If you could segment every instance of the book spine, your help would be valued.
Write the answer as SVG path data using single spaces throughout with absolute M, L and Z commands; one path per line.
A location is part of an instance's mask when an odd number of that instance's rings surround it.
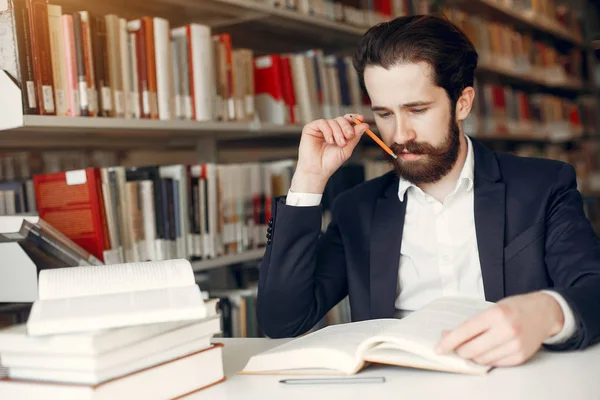
M 66 60 L 62 24 L 62 10 L 61 6 L 52 5 L 48 5 L 49 23 L 50 39 L 52 55 L 52 65 L 55 91 L 56 109 L 56 114 L 60 116 L 66 116 L 68 111 L 69 105 L 67 97 L 68 89 L 66 65 Z
M 105 15 L 107 38 L 107 52 L 109 64 L 110 84 L 111 89 L 112 105 L 111 116 L 120 118 L 124 117 L 123 90 L 122 72 L 121 70 L 119 28 L 120 23 L 119 18 L 115 15 Z
M 56 115 L 53 84 L 51 53 L 49 34 L 47 0 L 27 0 L 27 6 L 29 14 L 29 19 L 33 60 L 33 70 L 36 83 L 37 94 L 39 99 L 39 113 L 42 115 Z
M 68 108 L 66 114 L 68 116 L 79 116 L 80 111 L 79 92 L 77 80 L 77 71 L 75 51 L 75 43 L 73 27 L 73 19 L 72 15 L 64 15 L 61 17 L 62 21 L 64 46 L 65 50 L 67 81 L 67 95 Z
M 134 109 L 130 103 L 132 89 L 131 74 L 131 69 L 129 53 L 127 22 L 124 18 L 119 18 L 119 48 L 120 54 L 122 83 L 123 87 L 123 111 L 125 118 L 131 118 L 134 114 Z
M 158 119 L 159 117 L 157 86 L 157 80 L 155 40 L 153 19 L 149 17 L 144 17 L 142 20 L 145 38 L 145 49 L 148 86 L 148 89 L 150 101 L 150 119 Z
M 89 115 L 93 117 L 98 116 L 98 96 L 96 83 L 94 59 L 94 54 L 91 29 L 91 20 L 88 12 L 84 11 L 79 12 L 81 18 L 82 30 L 83 53 L 84 57 L 85 73 L 87 83 L 89 104 L 88 105 Z
M 82 22 L 80 14 L 76 12 L 77 13 L 73 13 L 73 23 L 75 46 L 75 55 L 77 71 L 77 79 L 79 91 L 79 98 L 80 116 L 89 116 L 89 111 L 88 88 L 86 76 L 82 32 Z
M 112 111 L 112 101 L 110 87 L 109 67 L 107 53 L 106 24 L 104 18 L 94 18 L 92 25 L 92 38 L 93 46 L 96 84 L 98 101 L 98 116 L 109 117 Z
M 138 20 L 139 27 L 135 30 L 136 38 L 137 65 L 138 71 L 138 89 L 140 93 L 140 102 L 141 118 L 150 118 L 151 111 L 150 107 L 151 103 L 151 98 L 148 80 L 148 73 L 146 48 L 146 38 L 144 25 Z
M 155 17 L 153 21 L 154 31 L 155 65 L 156 71 L 158 114 L 159 120 L 170 120 L 173 114 L 172 109 L 172 99 L 173 95 L 172 80 L 173 73 L 172 66 L 172 62 L 173 58 L 170 49 L 170 27 L 169 22 L 165 19 Z
M 137 119 L 141 118 L 141 94 L 139 90 L 139 71 L 138 58 L 137 35 L 136 33 L 128 33 L 128 42 L 129 50 L 130 70 L 131 73 L 130 80 L 131 95 L 129 104 L 132 110 L 132 116 Z
M 3 28 L 0 32 L 0 70 L 4 70 L 14 80 L 21 90 L 22 96 L 23 114 L 35 114 L 38 112 L 37 108 L 34 79 L 33 78 L 27 10 L 24 2 L 20 1 L 15 2 L 10 0 L 3 5 L 5 6 L 0 5 L 0 24 Z

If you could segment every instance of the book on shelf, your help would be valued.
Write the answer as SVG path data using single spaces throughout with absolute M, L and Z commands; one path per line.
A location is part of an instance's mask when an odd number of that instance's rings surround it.
M 369 365 L 380 364 L 475 375 L 486 375 L 491 368 L 462 358 L 455 354 L 439 355 L 435 352 L 435 347 L 444 330 L 451 330 L 494 304 L 473 298 L 447 297 L 438 299 L 402 319 L 377 319 L 330 326 L 308 334 L 251 357 L 240 373 L 245 374 L 330 374 L 353 375 L 358 373 Z
M 464 31 L 477 49 L 479 56 L 479 67 L 489 69 L 503 71 L 507 74 L 520 76 L 531 81 L 540 81 L 550 86 L 571 84 L 581 86 L 583 81 L 583 56 L 582 49 L 575 47 L 560 50 L 553 45 L 534 37 L 530 34 L 521 32 L 506 24 L 489 19 L 479 15 L 470 14 L 449 6 L 442 9 L 443 14 Z
M 486 135 L 527 137 L 555 140 L 568 139 L 580 137 L 587 132 L 595 132 L 596 123 L 593 114 L 593 104 L 583 99 L 574 100 L 544 93 L 529 93 L 509 86 L 477 80 L 475 84 L 476 94 L 472 109 L 463 127 L 465 133 L 471 135 L 485 137 Z
M 207 317 L 207 309 L 202 293 L 196 284 L 191 264 L 186 260 L 167 260 L 157 262 L 135 263 L 51 269 L 42 270 L 39 274 L 38 291 L 38 300 L 34 302 L 27 324 L 29 334 L 35 336 L 73 332 L 79 332 L 160 322 L 201 319 Z
M 49 174 L 34 175 L 38 215 L 104 263 L 109 264 L 158 260 L 178 258 L 209 259 L 259 248 L 266 244 L 266 229 L 270 214 L 272 197 L 287 194 L 295 164 L 293 160 L 281 160 L 272 162 L 224 164 L 209 163 L 186 165 L 93 168 Z
M 39 216 L 47 222 L 97 258 L 103 260 L 103 252 L 108 246 L 108 239 L 106 233 L 103 198 L 99 194 L 100 190 L 99 171 L 93 168 L 88 168 L 84 170 L 61 172 L 53 174 L 36 175 L 33 177 Z
M 47 14 L 43 24 L 23 35 L 14 16 L 16 12 L 9 8 L 5 16 L 16 28 L 2 39 L 6 45 L 23 51 L 0 62 L 0 68 L 5 69 L 21 89 L 24 103 L 33 101 L 43 93 L 45 102 L 52 101 L 56 106 L 51 114 L 49 104 L 40 108 L 25 107 L 24 113 L 78 117 L 105 117 L 208 121 L 258 121 L 266 123 L 288 124 L 305 123 L 320 117 L 332 118 L 350 108 L 366 110 L 366 99 L 361 93 L 357 76 L 352 67 L 350 58 L 327 54 L 318 48 L 302 52 L 256 56 L 252 49 L 236 47 L 231 33 L 214 33 L 208 25 L 196 24 L 174 26 L 164 18 L 144 17 L 130 21 L 115 14 L 91 15 L 87 10 L 68 13 L 64 7 L 35 0 L 38 19 Z M 37 42 L 27 45 L 27 38 L 34 36 L 40 44 L 43 36 L 40 31 L 50 38 L 43 60 L 33 50 L 40 46 Z M 27 61 L 34 60 L 31 77 L 27 73 Z M 43 84 L 38 71 L 45 71 Z
M 30 218 L 20 217 L 13 217 L 20 220 L 20 229 L 13 229 L 15 232 L 7 230 L 2 234 L 0 232 L 0 242 L 17 242 L 33 262 L 37 268 L 38 272 L 44 269 L 73 267 L 79 266 L 102 265 L 102 262 L 73 242 L 60 232 L 38 217 Z M 7 225 L 13 224 L 13 221 L 1 221 Z
M 37 208 L 35 197 L 33 182 L 31 179 L 15 180 L 0 181 L 0 216 L 7 215 L 22 215 L 35 213 Z

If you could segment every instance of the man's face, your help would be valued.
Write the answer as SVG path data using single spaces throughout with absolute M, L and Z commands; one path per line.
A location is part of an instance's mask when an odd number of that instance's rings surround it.
M 450 171 L 457 161 L 460 147 L 460 132 L 453 109 L 444 89 L 433 84 L 431 67 L 425 63 L 408 63 L 385 69 L 379 66 L 370 66 L 365 69 L 364 77 L 367 90 L 371 99 L 376 124 L 383 140 L 399 158 L 393 161 L 393 166 L 398 175 L 414 184 L 431 183 L 438 181 Z

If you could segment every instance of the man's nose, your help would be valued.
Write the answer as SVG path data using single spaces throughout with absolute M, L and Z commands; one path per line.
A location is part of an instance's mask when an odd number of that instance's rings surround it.
M 411 125 L 407 119 L 407 118 L 401 116 L 397 116 L 396 121 L 396 128 L 394 134 L 394 142 L 402 145 L 414 140 L 416 137 L 416 133 Z

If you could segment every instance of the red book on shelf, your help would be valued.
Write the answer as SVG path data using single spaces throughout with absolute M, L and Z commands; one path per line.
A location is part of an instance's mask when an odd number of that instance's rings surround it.
M 254 63 L 255 97 L 256 107 L 261 120 L 276 123 L 286 123 L 290 120 L 287 117 L 286 102 L 284 96 L 284 92 L 282 74 L 281 70 L 282 64 L 280 56 L 276 55 L 267 55 L 255 58 Z
M 83 248 L 103 261 L 103 252 L 109 248 L 105 211 L 101 189 L 101 182 L 98 168 L 89 168 L 84 170 L 79 170 L 49 174 L 36 175 L 33 179 L 39 216 Z
M 282 82 L 282 90 L 283 96 L 286 106 L 288 110 L 288 123 L 293 124 L 297 122 L 296 100 L 293 81 L 292 71 L 289 57 L 285 56 L 280 56 L 280 70 Z

